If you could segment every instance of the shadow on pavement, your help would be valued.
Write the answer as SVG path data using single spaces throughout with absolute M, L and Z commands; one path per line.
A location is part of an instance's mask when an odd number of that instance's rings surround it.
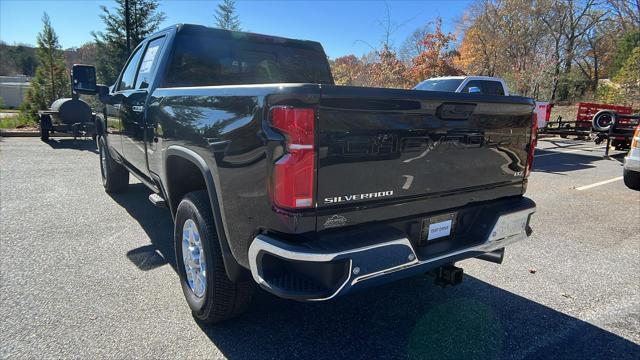
M 558 358 L 585 359 L 623 358 L 636 359 L 640 356 L 640 346 L 600 328 L 474 278 L 468 275 L 463 283 L 455 288 L 442 289 L 435 286 L 429 278 L 415 278 L 324 303 L 299 303 L 281 300 L 261 292 L 248 313 L 239 319 L 215 326 L 206 326 L 203 330 L 228 359 L 260 358 L 294 358 L 369 359 L 373 358 L 448 359 Z
M 111 194 L 109 195 L 133 217 L 141 226 L 151 241 L 150 245 L 131 250 L 126 254 L 129 260 L 142 270 L 147 271 L 169 263 L 175 270 L 175 257 L 173 243 L 173 222 L 169 210 L 156 207 L 147 199 L 151 192 L 142 182 L 135 184 L 130 184 L 126 192 L 119 194 Z
M 573 171 L 586 169 L 595 167 L 593 162 L 605 160 L 603 150 L 593 150 L 592 154 L 588 155 L 575 153 L 563 153 L 560 151 L 540 149 L 536 149 L 533 167 L 533 172 L 544 172 L 560 174 Z M 610 160 L 622 162 L 626 153 L 610 152 Z
M 429 277 L 413 278 L 327 302 L 305 303 L 282 300 L 262 291 L 257 291 L 250 309 L 242 317 L 214 326 L 200 325 L 202 330 L 228 359 L 267 358 L 347 358 L 351 359 L 396 358 L 428 359 L 505 358 L 636 359 L 640 358 L 640 346 L 608 331 L 467 275 L 464 282 L 457 287 L 444 289 L 435 286 Z M 150 192 L 141 184 L 130 185 L 128 193 L 114 195 L 113 199 L 126 209 L 139 223 L 151 240 L 151 244 L 131 251 L 126 255 L 142 270 L 149 270 L 168 263 L 175 269 L 175 260 L 172 242 L 172 221 L 168 211 L 154 207 L 147 199 Z
M 89 151 L 97 154 L 98 152 L 96 142 L 90 138 L 84 139 L 80 138 L 76 140 L 72 138 L 66 138 L 56 139 L 50 138 L 49 140 L 44 142 L 54 149 L 70 149 L 84 151 Z

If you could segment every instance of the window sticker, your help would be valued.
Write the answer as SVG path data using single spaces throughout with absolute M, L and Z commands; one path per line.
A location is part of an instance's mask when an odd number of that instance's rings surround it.
M 146 73 L 150 72 L 157 52 L 160 46 L 161 45 L 154 45 L 156 46 L 149 47 L 142 62 L 139 73 Z

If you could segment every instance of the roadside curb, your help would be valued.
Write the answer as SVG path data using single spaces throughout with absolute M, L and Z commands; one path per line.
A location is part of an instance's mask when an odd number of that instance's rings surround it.
M 40 132 L 38 131 L 20 131 L 4 130 L 0 130 L 0 137 L 40 137 Z M 52 134 L 49 136 L 56 137 L 73 137 L 73 135 L 64 133 L 54 133 L 56 134 Z

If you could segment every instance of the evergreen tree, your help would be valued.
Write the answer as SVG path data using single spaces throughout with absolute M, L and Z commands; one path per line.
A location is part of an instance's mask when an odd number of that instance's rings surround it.
M 223 29 L 237 31 L 241 31 L 240 23 L 235 7 L 235 0 L 223 0 L 223 2 L 219 4 L 215 14 L 216 24 L 217 27 Z
M 126 0 L 116 0 L 117 6 L 113 9 L 109 9 L 105 6 L 101 6 L 102 13 L 100 17 L 105 25 L 105 32 L 92 32 L 97 46 L 96 59 L 96 65 L 98 81 L 110 85 L 114 83 L 129 55 L 126 39 Z M 146 37 L 154 33 L 165 18 L 165 14 L 158 10 L 158 0 L 128 0 L 129 16 L 130 42 L 132 50 Z
M 70 96 L 70 76 L 65 66 L 63 53 L 60 46 L 57 35 L 53 29 L 48 15 L 45 12 L 42 18 L 43 24 L 43 28 L 37 37 L 37 48 L 36 53 L 39 63 L 34 77 L 31 82 L 31 86 L 27 94 L 25 103 L 23 103 L 22 108 L 30 117 L 35 118 L 37 111 L 47 109 L 56 99 Z

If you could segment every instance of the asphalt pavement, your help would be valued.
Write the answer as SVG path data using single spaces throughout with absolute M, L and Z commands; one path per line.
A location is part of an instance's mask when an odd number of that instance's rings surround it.
M 620 152 L 612 159 L 603 159 L 604 148 L 589 142 L 552 138 L 540 140 L 527 194 L 539 204 L 531 224 L 535 233 L 526 241 L 509 247 L 502 266 L 474 259 L 457 263 L 465 269 L 465 281 L 457 287 L 442 289 L 426 277 L 414 278 L 323 303 L 303 303 L 281 300 L 259 290 L 249 311 L 239 319 L 214 326 L 201 326 L 193 320 L 179 286 L 171 240 L 172 224 L 168 211 L 154 207 L 147 199 L 150 191 L 134 180 L 126 194 L 110 196 L 102 189 L 95 143 L 62 138 L 45 143 L 36 138 L 0 138 L 0 358 L 227 358 L 232 359 L 313 358 L 348 359 L 395 358 L 604 359 L 640 359 L 640 192 L 629 190 L 623 184 Z

